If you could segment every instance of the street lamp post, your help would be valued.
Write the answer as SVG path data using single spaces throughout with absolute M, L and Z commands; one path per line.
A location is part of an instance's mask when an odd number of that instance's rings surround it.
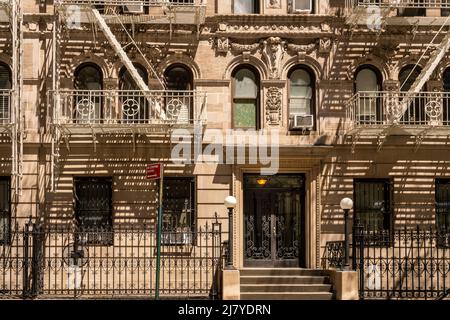
M 233 234 L 233 211 L 236 206 L 237 201 L 235 197 L 231 196 L 229 196 L 225 198 L 224 204 L 228 210 L 229 222 L 228 233 L 228 247 L 227 264 L 227 268 L 232 270 L 233 266 Z
M 349 249 L 348 228 L 348 220 L 349 212 L 353 207 L 353 203 L 352 199 L 348 198 L 345 198 L 341 200 L 340 205 L 341 208 L 344 212 L 344 231 L 345 237 L 344 252 L 345 256 L 344 263 L 344 269 L 348 269 L 350 264 L 349 261 Z

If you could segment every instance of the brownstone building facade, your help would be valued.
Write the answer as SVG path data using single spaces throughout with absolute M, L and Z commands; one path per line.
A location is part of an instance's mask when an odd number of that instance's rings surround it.
M 445 231 L 450 226 L 448 196 L 450 183 L 448 139 L 450 74 L 448 52 L 448 4 L 444 1 L 401 1 L 395 6 L 386 1 L 280 0 L 84 1 L 42 1 L 12 0 L 3 4 L 0 56 L 0 122 L 2 130 L 0 196 L 2 248 L 17 260 L 25 259 L 25 241 L 13 256 L 15 231 L 33 228 L 27 222 L 47 228 L 65 228 L 59 237 L 48 231 L 43 250 L 34 253 L 45 258 L 39 273 L 30 265 L 30 280 L 22 280 L 26 264 L 3 269 L 3 293 L 9 297 L 37 283 L 36 296 L 138 296 L 153 293 L 154 267 L 153 253 L 146 253 L 146 242 L 132 238 L 126 246 L 122 241 L 138 228 L 145 229 L 149 249 L 155 247 L 152 238 L 158 214 L 158 183 L 145 177 L 147 163 L 164 163 L 164 176 L 163 246 L 174 255 L 163 266 L 163 289 L 185 297 L 198 281 L 219 295 L 223 285 L 215 272 L 221 269 L 222 241 L 228 239 L 229 217 L 223 200 L 231 194 L 237 199 L 232 228 L 232 264 L 239 272 L 238 298 L 336 298 L 336 285 L 325 271 L 334 267 L 330 265 L 333 243 L 341 254 L 344 235 L 344 214 L 339 205 L 344 196 L 354 199 L 352 214 L 368 230 L 390 235 L 406 226 Z M 267 163 L 253 158 L 249 152 L 238 155 L 238 147 L 252 148 L 248 133 L 263 133 L 279 147 Z M 415 290 L 441 293 L 448 284 L 449 255 L 438 248 L 444 282 Z M 78 233 L 108 233 L 113 239 L 103 236 L 79 242 Z M 261 169 L 275 164 L 279 167 L 275 175 L 261 175 Z M 220 232 L 219 246 L 206 243 L 210 231 L 213 242 Z M 208 149 L 219 137 L 223 139 L 215 153 Z M 107 277 L 130 276 L 113 284 Z M 177 158 L 174 150 L 188 150 L 188 154 Z M 297 277 L 299 282 L 283 283 L 285 277 Z M 273 292 L 273 285 L 285 285 L 283 292 Z M 191 261 L 178 269 L 176 261 Z M 178 142 L 193 142 L 183 149 Z M 203 271 L 203 263 L 213 264 Z M 203 240 L 194 239 L 205 232 Z M 70 235 L 67 228 L 77 228 Z

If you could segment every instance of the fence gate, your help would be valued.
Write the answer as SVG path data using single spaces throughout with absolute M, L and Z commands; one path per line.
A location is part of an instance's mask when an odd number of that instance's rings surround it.
M 450 238 L 448 234 L 438 232 L 432 228 L 426 229 L 415 228 L 396 230 L 391 232 L 381 231 L 367 231 L 360 227 L 355 227 L 353 237 L 353 265 L 359 272 L 359 287 L 361 299 L 368 298 L 397 299 L 403 298 L 438 299 L 449 294 L 450 284 Z
M 140 298 L 151 299 L 155 293 L 156 255 L 156 232 L 149 226 L 81 230 L 73 227 L 57 227 L 45 228 L 38 225 L 27 226 L 21 231 L 12 231 L 10 243 L 1 245 L 0 286 L 0 298 Z M 219 298 L 219 276 L 223 263 L 221 223 L 214 223 L 198 227 L 196 231 L 172 232 L 164 232 L 162 236 L 160 297 L 198 298 Z

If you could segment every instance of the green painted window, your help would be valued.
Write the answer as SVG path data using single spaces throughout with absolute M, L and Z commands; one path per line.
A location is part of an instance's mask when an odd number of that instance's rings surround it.
M 235 128 L 252 129 L 258 129 L 259 103 L 258 105 L 259 93 L 259 81 L 255 73 L 250 68 L 242 68 L 235 73 L 234 78 L 234 87 L 233 110 L 233 125 Z

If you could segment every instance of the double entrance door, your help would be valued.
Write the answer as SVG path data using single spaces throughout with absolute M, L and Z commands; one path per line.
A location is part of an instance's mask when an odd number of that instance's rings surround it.
M 244 267 L 305 267 L 305 198 L 304 175 L 280 175 L 264 177 L 253 175 L 244 175 Z

